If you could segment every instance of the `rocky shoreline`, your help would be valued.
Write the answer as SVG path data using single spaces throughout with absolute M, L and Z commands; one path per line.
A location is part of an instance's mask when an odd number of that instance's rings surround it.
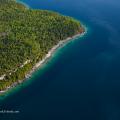
M 82 27 L 85 29 L 83 31 L 79 31 L 81 32 L 71 37 L 66 38 L 68 39 L 62 40 L 57 44 L 58 45 L 53 46 L 53 48 L 49 50 L 45 57 L 33 66 L 33 67 L 27 75 L 26 73 L 24 80 L 19 80 L 19 81 L 14 83 L 10 86 L 8 87 L 4 90 L 0 91 L 0 94 L 7 92 L 8 90 L 13 88 L 17 86 L 19 84 L 20 84 L 26 80 L 31 77 L 32 74 L 46 62 L 54 53 L 58 48 L 62 46 L 66 43 L 71 40 L 75 40 L 73 39 L 84 36 L 87 32 L 87 28 L 86 27 Z

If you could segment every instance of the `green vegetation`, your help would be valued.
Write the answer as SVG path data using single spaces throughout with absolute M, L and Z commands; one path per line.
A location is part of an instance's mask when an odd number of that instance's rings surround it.
M 15 0 L 0 0 L 0 76 L 5 75 L 4 79 L 0 79 L 0 90 L 3 90 L 15 83 L 19 82 L 19 80 L 23 80 L 24 77 L 25 79 L 25 74 L 29 72 L 31 68 L 35 65 L 35 63 L 43 58 L 49 50 L 61 40 L 65 39 L 74 35 L 82 32 L 83 29 L 78 21 L 70 17 L 64 16 L 54 12 L 43 10 L 35 10 L 26 8 L 25 6 L 19 3 L 18 2 L 17 4 Z M 31 61 L 26 64 L 24 64 L 26 60 L 30 60 Z M 23 63 L 24 65 L 25 66 L 21 67 L 19 66 L 23 65 Z

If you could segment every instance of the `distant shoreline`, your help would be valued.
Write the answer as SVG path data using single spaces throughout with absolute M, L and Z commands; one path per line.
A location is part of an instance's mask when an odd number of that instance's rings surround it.
M 57 49 L 64 45 L 66 43 L 70 41 L 71 40 L 73 40 L 79 37 L 80 37 L 84 36 L 87 32 L 87 28 L 83 26 L 82 26 L 84 30 L 84 31 L 71 37 L 68 37 L 67 39 L 59 41 L 57 45 L 53 46 L 48 52 L 43 59 L 36 63 L 30 71 L 30 72 L 27 73 L 29 74 L 26 74 L 24 79 L 23 80 L 19 80 L 19 81 L 14 83 L 10 86 L 8 87 L 4 90 L 0 91 L 0 95 L 3 94 L 9 90 L 15 87 L 19 84 L 23 83 L 25 81 L 29 79 L 27 78 L 30 78 L 34 72 L 42 66 L 47 60 L 51 58 L 51 57 Z

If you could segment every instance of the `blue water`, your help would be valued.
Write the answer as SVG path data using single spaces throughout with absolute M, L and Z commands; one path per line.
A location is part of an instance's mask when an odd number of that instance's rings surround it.
M 116 0 L 21 0 L 34 9 L 46 9 L 59 12 L 65 15 L 68 15 L 80 20 L 89 28 L 89 33 L 84 37 L 70 43 L 64 47 L 59 50 L 56 54 L 47 64 L 42 75 L 40 74 L 41 70 L 35 73 L 33 79 L 32 83 L 25 87 L 12 94 L 5 99 L 0 101 L 0 109 L 14 110 L 18 110 L 21 112 L 18 114 L 0 114 L 0 120 L 120 120 L 120 33 L 120 1 Z

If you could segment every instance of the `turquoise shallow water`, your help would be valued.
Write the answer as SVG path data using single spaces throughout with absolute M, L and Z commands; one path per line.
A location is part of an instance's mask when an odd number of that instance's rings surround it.
M 21 112 L 18 114 L 0 114 L 0 120 L 28 120 L 26 119 L 32 120 L 36 119 L 41 120 L 120 120 L 120 73 L 119 75 L 120 69 L 120 26 L 119 22 L 120 20 L 120 16 L 118 11 L 120 11 L 120 2 L 117 0 L 105 0 L 107 1 L 101 0 L 51 0 L 21 0 L 34 9 L 46 9 L 56 11 L 66 15 L 72 16 L 81 21 L 88 26 L 90 33 L 84 37 L 71 42 L 64 47 L 57 51 L 55 55 L 43 68 L 35 73 L 31 79 L 31 82 L 22 89 L 18 90 L 3 100 L 0 100 L 0 109 L 14 110 L 18 110 Z

